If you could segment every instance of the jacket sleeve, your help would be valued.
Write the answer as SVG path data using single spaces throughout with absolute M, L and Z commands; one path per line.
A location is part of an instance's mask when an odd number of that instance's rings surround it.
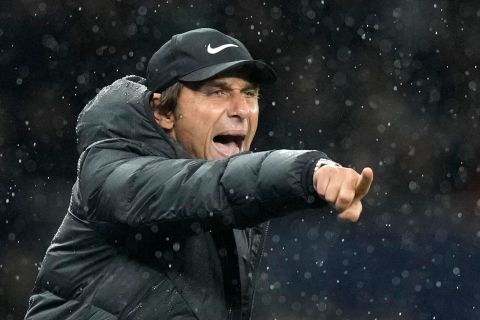
M 79 210 L 82 218 L 92 222 L 103 222 L 120 224 L 132 227 L 151 226 L 190 226 L 198 224 L 209 229 L 221 226 L 243 228 L 286 214 L 294 207 L 318 206 L 325 202 L 315 198 L 312 181 L 313 169 L 317 160 L 326 156 L 318 151 L 302 151 L 282 150 L 242 154 L 223 160 L 170 159 L 153 156 L 142 156 L 125 150 L 96 147 L 89 151 L 79 169 L 79 177 L 77 182 Z

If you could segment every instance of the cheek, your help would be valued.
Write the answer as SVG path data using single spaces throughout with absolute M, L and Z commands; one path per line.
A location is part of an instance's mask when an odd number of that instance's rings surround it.
M 210 117 L 200 114 L 190 114 L 188 120 L 183 123 L 183 129 L 186 134 L 188 134 L 188 139 L 191 145 L 195 145 L 197 149 L 202 149 L 204 144 L 212 139 L 210 137 L 214 120 Z
M 258 126 L 258 109 L 257 107 L 257 112 L 251 114 L 251 115 L 249 119 L 249 124 L 248 143 L 250 144 L 252 142 Z
M 255 133 L 258 124 L 259 112 L 259 110 L 258 105 L 254 108 L 252 108 L 252 110 L 250 114 L 250 119 L 249 117 L 250 124 L 252 128 L 254 131 Z

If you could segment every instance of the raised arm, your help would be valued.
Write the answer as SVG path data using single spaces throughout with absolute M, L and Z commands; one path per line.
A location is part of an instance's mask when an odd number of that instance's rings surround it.
M 243 154 L 227 159 L 210 161 L 187 159 L 169 159 L 152 156 L 139 156 L 134 152 L 128 152 L 123 145 L 122 148 L 93 147 L 80 166 L 78 185 L 80 197 L 78 201 L 79 215 L 91 222 L 107 222 L 134 227 L 149 226 L 153 225 L 190 228 L 199 224 L 207 228 L 226 227 L 243 228 L 288 213 L 289 208 L 313 205 L 322 205 L 323 201 L 315 201 L 315 194 L 312 183 L 313 169 L 318 158 L 325 157 L 323 153 L 316 151 L 297 151 L 283 150 Z

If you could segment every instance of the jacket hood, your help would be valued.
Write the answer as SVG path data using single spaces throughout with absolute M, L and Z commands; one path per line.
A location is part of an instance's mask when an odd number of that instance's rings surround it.
M 162 129 L 155 122 L 149 103 L 151 93 L 144 84 L 145 79 L 138 76 L 128 76 L 118 80 L 101 90 L 84 108 L 79 115 L 76 128 L 77 140 L 77 149 L 80 154 L 91 144 L 105 139 L 122 139 L 133 140 L 136 144 L 140 143 L 149 155 L 157 155 L 172 158 L 191 158 L 184 149 L 177 143 Z

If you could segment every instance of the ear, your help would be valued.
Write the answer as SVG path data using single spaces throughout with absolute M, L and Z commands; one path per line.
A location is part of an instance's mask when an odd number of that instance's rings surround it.
M 166 131 L 168 132 L 173 129 L 175 122 L 175 118 L 173 112 L 171 112 L 165 115 L 160 113 L 159 111 L 154 111 L 154 117 L 157 124 Z M 150 103 L 154 106 L 159 104 L 161 95 L 160 93 L 153 93 Z
M 175 122 L 175 118 L 174 117 L 173 112 L 171 112 L 166 115 L 162 114 L 158 111 L 154 111 L 154 117 L 158 125 L 166 131 L 168 132 L 172 130 L 174 126 Z

